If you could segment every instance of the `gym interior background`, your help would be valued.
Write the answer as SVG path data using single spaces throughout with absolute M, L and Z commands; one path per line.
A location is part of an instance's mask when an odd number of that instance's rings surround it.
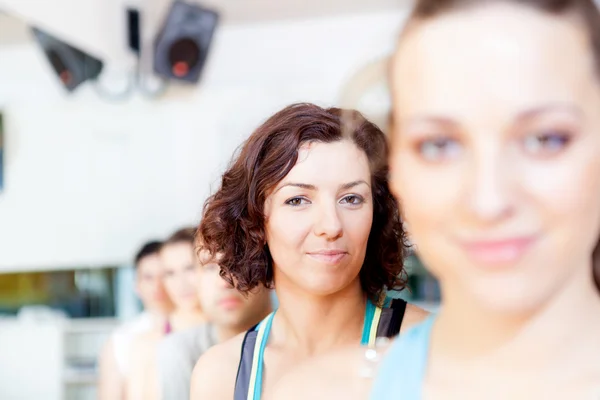
M 0 355 L 0 399 L 94 399 L 98 350 L 116 323 L 137 313 L 140 307 L 133 293 L 131 259 L 137 247 L 147 239 L 163 237 L 177 228 L 198 221 L 201 207 L 237 146 L 265 117 L 293 102 L 306 101 L 324 105 L 340 104 L 342 94 L 364 65 L 389 55 L 411 3 L 403 0 L 247 0 L 175 1 L 165 0 L 0 0 Z M 411 291 L 400 295 L 433 308 L 439 300 L 439 288 L 413 255 L 409 261 Z M 382 119 L 388 106 L 385 89 L 379 88 L 355 105 L 369 116 Z

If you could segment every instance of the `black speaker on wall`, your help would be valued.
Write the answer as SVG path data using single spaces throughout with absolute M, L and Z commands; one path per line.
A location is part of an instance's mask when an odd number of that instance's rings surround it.
M 104 64 L 99 60 L 81 50 L 69 45 L 64 42 L 37 28 L 32 28 L 35 39 L 42 48 L 53 69 L 66 89 L 72 91 L 85 81 L 97 78 L 101 72 Z
M 169 11 L 162 29 L 156 39 L 154 51 L 154 69 L 157 74 L 166 78 L 196 83 L 199 79 L 208 55 L 214 32 L 217 26 L 219 17 L 216 12 L 197 5 L 178 0 L 176 0 Z
M 134 53 L 138 55 L 140 54 L 141 44 L 140 36 L 141 28 L 140 14 L 139 10 L 131 8 L 126 10 L 127 16 L 128 38 L 128 46 Z

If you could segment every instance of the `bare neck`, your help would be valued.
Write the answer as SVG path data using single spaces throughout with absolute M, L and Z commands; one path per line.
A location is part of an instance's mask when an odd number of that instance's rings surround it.
M 206 320 L 204 315 L 200 309 L 195 309 L 191 310 L 185 309 L 176 309 L 169 317 L 170 322 L 174 331 L 179 331 L 187 329 L 196 326 L 205 322 Z
M 251 317 L 242 322 L 238 324 L 232 325 L 224 325 L 214 324 L 214 330 L 216 337 L 217 342 L 220 343 L 230 339 L 234 337 L 243 332 L 247 331 L 258 323 L 265 318 L 268 314 L 272 312 L 272 306 L 270 302 L 264 306 L 264 308 Z
M 326 296 L 318 296 L 311 294 L 291 284 L 276 282 L 276 290 L 280 305 L 273 322 L 271 343 L 275 346 L 285 348 L 291 348 L 295 351 L 306 355 L 310 355 L 346 345 L 359 343 L 361 338 L 366 304 L 366 299 L 358 279 L 340 292 Z
M 450 295 L 444 298 L 444 305 L 437 319 L 432 336 L 432 351 L 444 358 L 466 361 L 490 356 L 503 361 L 509 366 L 520 365 L 529 368 L 537 368 L 538 364 L 542 365 L 558 355 L 556 349 L 565 349 L 564 343 L 573 341 L 574 336 L 578 336 L 581 343 L 594 337 L 600 337 L 600 296 L 591 276 L 585 268 L 581 268 L 582 273 L 574 276 L 561 287 L 557 291 L 545 304 L 521 313 L 500 312 L 482 307 L 480 303 L 458 296 L 454 297 Z
M 220 326 L 216 325 L 214 326 L 215 338 L 218 344 L 226 341 L 251 328 L 251 326 L 245 329 L 237 329 L 234 327 L 224 326 Z

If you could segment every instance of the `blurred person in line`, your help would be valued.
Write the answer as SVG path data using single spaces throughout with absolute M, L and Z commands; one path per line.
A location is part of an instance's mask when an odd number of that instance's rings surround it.
M 136 255 L 134 264 L 136 272 L 135 290 L 143 305 L 144 310 L 139 316 L 116 329 L 105 346 L 100 357 L 99 400 L 116 400 L 123 399 L 125 394 L 125 384 L 130 373 L 131 353 L 131 348 L 136 336 L 149 332 L 164 324 L 166 316 L 171 311 L 171 303 L 165 291 L 162 278 L 163 268 L 159 253 L 162 242 L 152 241 L 143 245 Z
M 392 64 L 393 121 L 391 163 L 391 183 L 424 264 L 440 281 L 442 292 L 441 312 L 397 339 L 387 351 L 376 372 L 370 398 L 375 400 L 410 399 L 600 399 L 600 138 L 600 14 L 593 0 L 419 0 L 400 40 Z M 361 379 L 357 372 L 380 356 L 363 350 L 353 350 L 307 364 L 281 381 L 275 399 L 341 398 L 362 399 L 369 397 L 369 380 Z
M 205 252 L 200 252 L 200 268 L 198 274 L 198 294 L 202 308 L 209 322 L 190 329 L 175 333 L 163 339 L 159 345 L 159 366 L 162 400 L 181 399 L 189 399 L 192 371 L 197 361 L 204 352 L 214 345 L 225 341 L 249 329 L 258 323 L 272 311 L 271 296 L 270 290 L 261 285 L 248 294 L 243 295 L 224 279 L 220 275 L 220 268 L 216 260 L 211 259 Z
M 201 308 L 197 292 L 197 277 L 199 265 L 194 249 L 195 228 L 185 228 L 179 230 L 170 236 L 160 248 L 159 255 L 163 268 L 163 282 L 169 298 L 174 306 L 172 311 L 158 328 L 138 337 L 132 349 L 132 373 L 127 389 L 127 400 L 148 400 L 160 398 L 159 392 L 157 359 L 158 345 L 161 339 L 173 332 L 179 332 L 206 322 L 205 316 Z
M 246 293 L 258 287 L 274 287 L 280 306 L 256 327 L 208 350 L 197 363 L 192 380 L 192 399 L 258 400 L 284 374 L 297 363 L 313 356 L 354 343 L 374 344 L 377 337 L 388 337 L 424 318 L 428 313 L 401 300 L 389 301 L 385 291 L 405 288 L 404 258 L 406 254 L 406 240 L 396 202 L 388 188 L 387 143 L 382 131 L 357 112 L 333 108 L 325 109 L 312 104 L 296 104 L 277 112 L 252 134 L 223 178 L 220 189 L 207 200 L 198 234 L 198 247 L 210 254 L 220 254 L 219 263 L 224 277 L 239 290 Z
M 165 334 L 174 331 L 180 331 L 207 321 L 199 301 L 197 287 L 197 276 L 199 264 L 194 248 L 195 228 L 183 228 L 174 233 L 165 242 L 160 251 L 160 256 L 165 269 L 164 280 L 165 288 L 169 297 L 174 304 L 174 308 L 165 327 Z

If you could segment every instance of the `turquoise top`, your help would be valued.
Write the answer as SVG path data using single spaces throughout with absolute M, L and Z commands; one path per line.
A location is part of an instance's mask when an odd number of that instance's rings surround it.
M 395 340 L 380 365 L 374 381 L 370 397 L 371 400 L 396 400 L 400 398 L 404 400 L 422 400 L 422 388 L 424 380 L 429 350 L 430 336 L 435 316 L 431 316 L 423 322 L 411 328 Z

